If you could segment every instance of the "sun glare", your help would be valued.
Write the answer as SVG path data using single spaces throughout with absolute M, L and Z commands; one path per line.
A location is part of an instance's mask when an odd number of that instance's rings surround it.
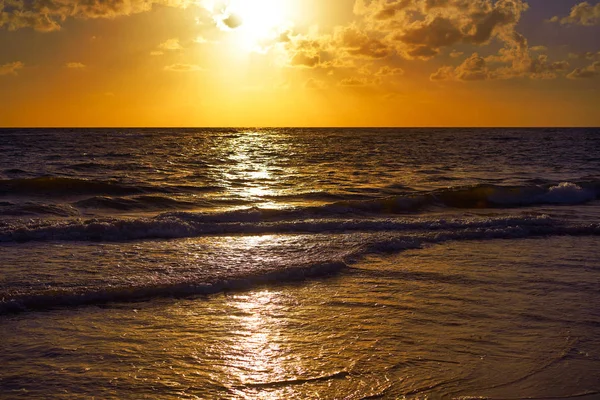
M 281 0 L 231 0 L 226 11 L 227 18 L 224 23 L 229 23 L 230 27 L 236 31 L 240 36 L 241 43 L 246 50 L 264 51 L 277 41 L 284 32 L 291 27 L 290 17 L 290 13 L 285 1 Z

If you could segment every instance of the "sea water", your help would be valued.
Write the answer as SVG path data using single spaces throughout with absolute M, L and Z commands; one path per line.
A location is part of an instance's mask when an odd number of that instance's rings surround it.
M 0 398 L 360 399 L 365 398 L 597 398 L 600 390 L 600 129 L 12 129 L 0 133 Z

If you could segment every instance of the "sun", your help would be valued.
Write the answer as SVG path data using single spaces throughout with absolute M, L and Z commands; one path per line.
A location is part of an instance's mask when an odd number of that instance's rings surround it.
M 241 45 L 248 50 L 263 51 L 279 39 L 291 26 L 291 12 L 285 0 L 230 0 L 221 17 L 221 23 L 227 29 L 235 31 L 239 36 Z

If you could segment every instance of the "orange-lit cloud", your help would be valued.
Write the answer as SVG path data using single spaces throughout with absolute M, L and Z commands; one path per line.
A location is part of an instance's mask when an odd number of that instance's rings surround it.
M 549 22 L 559 22 L 564 25 L 567 24 L 574 24 L 586 26 L 591 26 L 600 24 L 600 3 L 598 3 L 593 6 L 586 1 L 578 4 L 573 7 L 569 15 L 565 17 L 554 16 Z
M 183 48 L 179 42 L 179 38 L 172 38 L 162 43 L 158 46 L 160 49 L 172 51 L 177 50 L 182 50 Z
M 163 67 L 165 71 L 178 72 L 190 72 L 201 71 L 202 69 L 200 66 L 192 64 L 179 63 L 175 64 L 174 64 Z
M 61 25 L 68 18 L 90 19 L 103 18 L 115 18 L 121 16 L 134 14 L 150 10 L 155 2 L 154 0 L 93 0 L 89 1 L 83 0 L 58 0 L 30 1 L 10 0 L 2 3 L 1 12 L 0 27 L 6 27 L 10 30 L 16 30 L 29 27 L 38 31 L 47 32 L 61 29 Z M 162 3 L 166 1 L 158 0 Z
M 22 69 L 24 66 L 23 62 L 17 61 L 15 62 L 7 63 L 3 65 L 0 65 L 0 75 L 10 75 L 8 74 L 16 75 L 18 70 Z
M 82 63 L 78 62 L 70 62 L 66 64 L 65 67 L 71 69 L 85 69 L 86 67 L 87 66 Z
M 584 68 L 578 68 L 566 76 L 571 79 L 579 79 L 592 78 L 600 76 L 600 61 L 597 61 L 592 64 Z

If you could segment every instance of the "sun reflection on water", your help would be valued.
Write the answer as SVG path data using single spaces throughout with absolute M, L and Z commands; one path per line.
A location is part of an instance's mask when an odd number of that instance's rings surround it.
M 252 131 L 239 134 L 230 138 L 225 149 L 229 161 L 221 172 L 222 178 L 229 192 L 243 201 L 253 204 L 259 203 L 261 207 L 278 208 L 282 206 L 269 199 L 280 194 L 280 188 L 282 181 L 282 177 L 276 174 L 278 160 L 274 158 L 272 154 L 281 154 L 282 149 L 273 138 L 273 134 L 266 132 L 257 132 Z
M 274 382 L 285 380 L 285 368 L 282 362 L 283 358 L 285 339 L 282 335 L 282 328 L 276 316 L 277 312 L 276 300 L 278 293 L 268 290 L 262 290 L 233 296 L 232 301 L 236 311 L 231 316 L 235 328 L 231 335 L 236 339 L 226 351 L 229 356 L 229 361 L 226 373 L 234 380 L 241 383 L 244 388 L 232 388 L 233 391 L 244 397 L 270 399 L 280 398 L 280 394 L 260 389 L 270 385 Z M 248 389 L 256 388 L 259 392 L 251 394 Z

